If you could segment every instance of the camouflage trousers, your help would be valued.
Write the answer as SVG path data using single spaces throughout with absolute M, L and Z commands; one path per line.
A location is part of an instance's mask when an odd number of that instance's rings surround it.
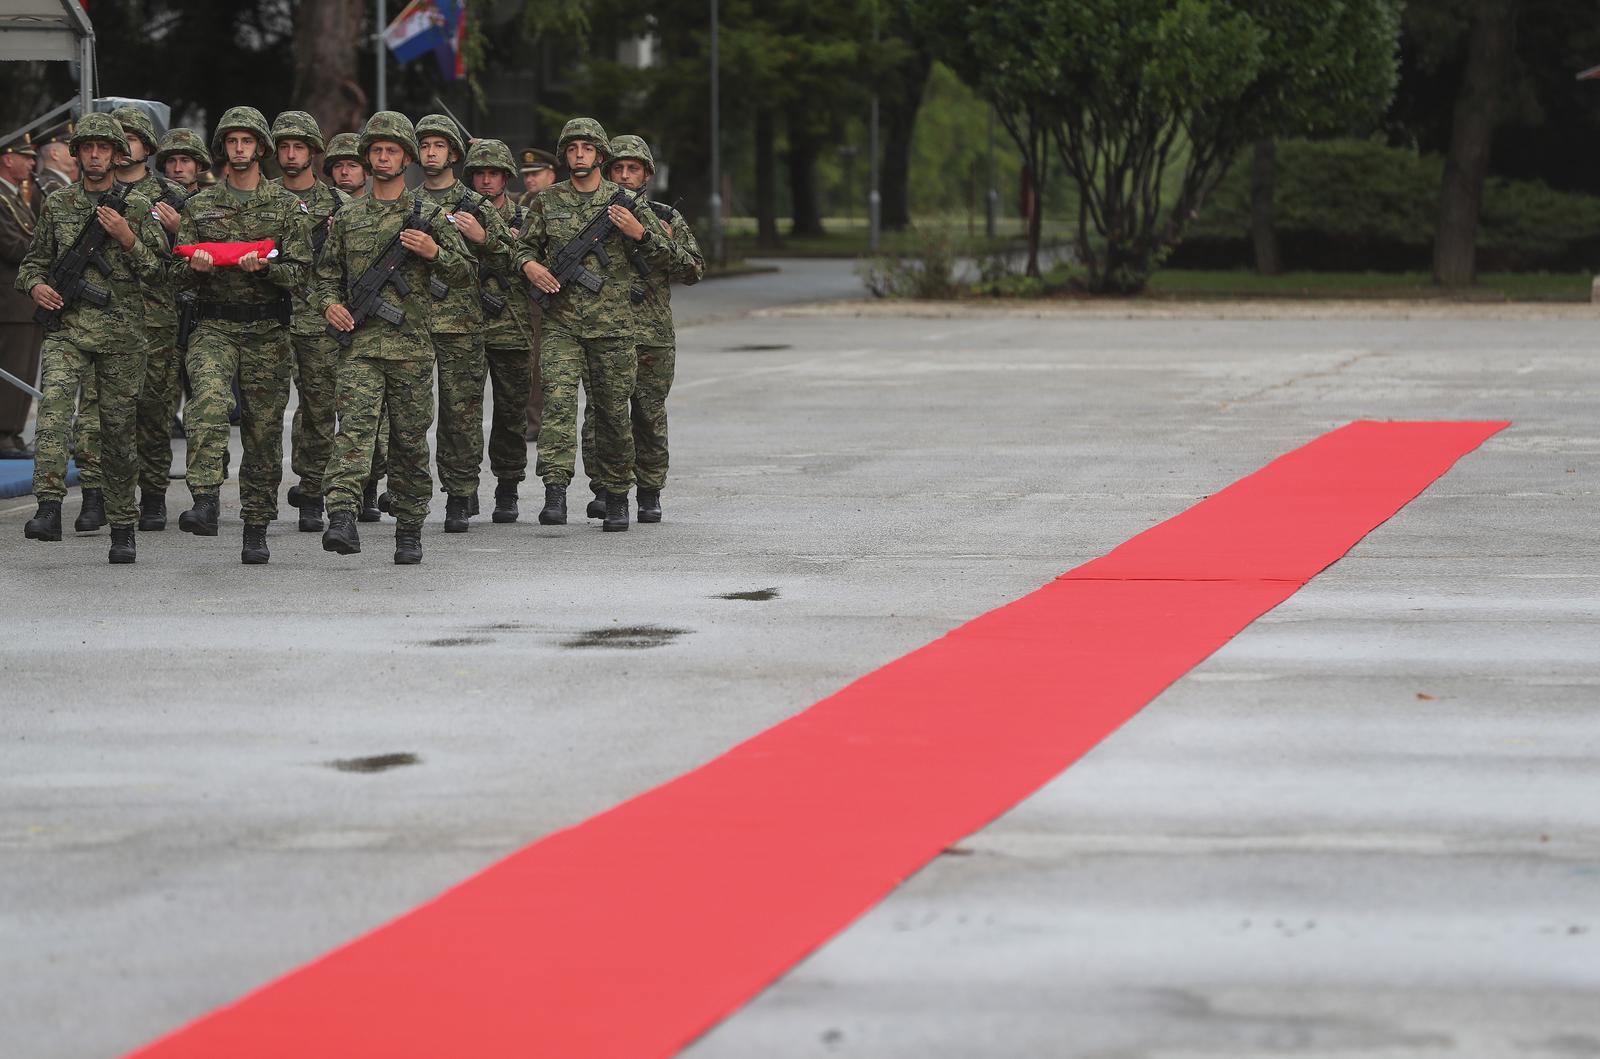
M 391 510 L 401 525 L 421 525 L 428 513 L 432 492 L 427 433 L 433 421 L 433 364 L 429 361 L 407 361 L 345 356 L 337 368 L 336 402 L 338 426 L 325 480 L 328 511 L 356 512 L 363 489 L 372 474 L 374 448 L 381 423 L 386 423 L 389 431 L 388 473 Z
M 243 453 L 238 473 L 242 519 L 248 524 L 266 524 L 278 515 L 278 492 L 282 477 L 283 426 L 290 385 L 291 349 L 287 329 L 277 325 L 263 331 L 247 330 L 255 325 L 203 320 L 195 327 L 187 353 L 187 369 L 193 394 L 186 407 L 186 431 L 188 442 L 187 482 L 192 495 L 217 494 L 223 481 L 223 461 L 230 437 L 229 411 L 232 406 L 232 381 L 237 371 L 240 385 L 240 431 Z
M 161 336 L 148 350 L 144 377 L 138 400 L 136 435 L 139 485 L 144 492 L 158 495 L 166 492 L 172 459 L 171 424 L 177 413 L 181 396 L 180 372 L 182 356 L 175 348 L 176 331 Z
M 102 488 L 104 484 L 101 462 L 100 420 L 98 388 L 95 373 L 89 372 L 82 377 L 77 395 L 77 413 L 72 425 L 73 437 L 72 444 L 73 458 L 78 470 L 80 486 L 84 488 Z
M 477 493 L 484 449 L 483 401 L 487 372 L 486 354 L 480 335 L 435 334 L 433 343 L 437 364 L 439 404 L 436 436 L 438 476 L 443 490 L 451 496 L 471 496 Z
M 668 435 L 665 403 L 673 381 L 675 365 L 675 347 L 671 345 L 641 345 L 637 349 L 638 363 L 635 387 L 630 399 L 630 415 L 635 452 L 635 482 L 640 489 L 661 491 L 665 485 L 668 467 Z M 585 469 L 594 487 L 598 460 L 595 448 L 596 431 L 592 411 L 591 390 L 585 377 L 585 396 L 582 432 L 582 450 Z
M 336 368 L 341 349 L 334 340 L 319 332 L 315 335 L 291 335 L 294 360 L 294 382 L 298 399 L 291 426 L 291 468 L 299 476 L 301 494 L 310 497 L 323 496 L 323 478 L 332 449 L 335 426 L 334 398 L 336 385 Z
M 595 460 L 584 463 L 591 479 L 607 491 L 626 493 L 632 488 L 634 473 L 634 442 L 629 416 L 629 400 L 634 388 L 637 360 L 635 339 L 625 337 L 581 338 L 545 321 L 541 336 L 541 372 L 545 404 L 538 445 L 537 474 L 548 485 L 567 486 L 573 477 L 577 445 L 577 391 L 581 380 L 590 399 L 595 427 Z
M 389 426 L 386 406 L 382 407 L 374 440 L 372 454 L 372 468 L 367 481 L 375 485 L 386 476 L 387 470 L 389 442 Z
M 518 481 L 525 480 L 528 460 L 526 434 L 529 396 L 535 383 L 532 351 L 527 348 L 490 348 L 486 350 L 492 395 L 492 416 L 488 439 L 488 453 L 491 472 L 496 479 Z
M 145 372 L 143 351 L 131 353 L 87 352 L 62 337 L 47 336 L 41 351 L 41 389 L 44 395 L 38 406 L 35 440 L 36 456 L 32 490 L 39 500 L 60 500 L 65 496 L 69 433 L 74 405 L 81 385 L 92 380 L 101 472 L 106 506 L 111 526 L 131 526 L 137 521 L 135 439 L 136 407 Z

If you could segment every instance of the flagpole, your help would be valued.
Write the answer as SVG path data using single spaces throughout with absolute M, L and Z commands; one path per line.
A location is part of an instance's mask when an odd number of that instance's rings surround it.
M 376 110 L 387 110 L 387 70 L 386 48 L 383 38 L 383 33 L 387 26 L 386 0 L 376 0 L 376 30 L 374 34 L 376 75 Z

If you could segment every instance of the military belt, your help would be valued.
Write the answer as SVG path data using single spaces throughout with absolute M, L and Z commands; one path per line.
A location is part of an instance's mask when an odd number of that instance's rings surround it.
M 218 320 L 235 323 L 247 323 L 271 320 L 287 325 L 290 321 L 290 300 L 286 297 L 271 302 L 255 303 L 229 303 L 201 302 L 198 308 L 198 319 L 203 320 Z

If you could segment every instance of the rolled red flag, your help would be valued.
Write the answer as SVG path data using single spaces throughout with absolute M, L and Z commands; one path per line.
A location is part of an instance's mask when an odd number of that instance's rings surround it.
M 263 259 L 271 259 L 277 256 L 274 239 L 266 239 L 252 242 L 208 242 L 175 246 L 174 253 L 183 258 L 191 258 L 196 251 L 205 251 L 211 256 L 214 265 L 221 267 L 236 266 L 242 257 L 252 252 L 257 252 Z

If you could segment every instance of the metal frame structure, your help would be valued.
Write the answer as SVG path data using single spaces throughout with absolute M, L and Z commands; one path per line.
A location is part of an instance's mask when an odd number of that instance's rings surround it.
M 60 61 L 77 62 L 79 66 L 79 88 L 77 98 L 53 109 L 40 117 L 0 138 L 0 142 L 9 142 L 26 133 L 56 122 L 69 112 L 80 114 L 92 112 L 96 79 L 95 34 L 91 20 L 78 0 L 0 0 L 0 61 Z

